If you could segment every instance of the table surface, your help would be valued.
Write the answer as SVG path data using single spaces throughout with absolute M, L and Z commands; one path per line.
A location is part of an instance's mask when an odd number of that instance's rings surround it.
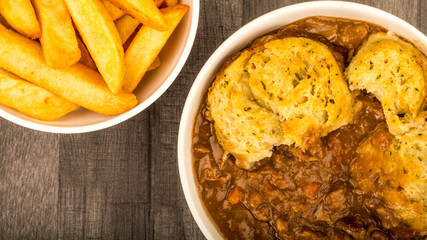
M 0 239 L 197 239 L 204 238 L 193 218 L 186 203 L 180 184 L 177 163 L 177 139 L 180 116 L 187 94 L 197 74 L 207 59 L 222 42 L 240 27 L 256 17 L 275 9 L 303 1 L 291 0 L 267 0 L 259 1 L 237 0 L 201 0 L 199 26 L 194 46 L 186 65 L 174 83 L 164 95 L 146 110 L 129 120 L 114 127 L 92 133 L 69 135 L 49 134 L 26 129 L 0 118 Z M 405 20 L 427 34 L 427 0 L 358 0 L 357 2 L 380 8 Z

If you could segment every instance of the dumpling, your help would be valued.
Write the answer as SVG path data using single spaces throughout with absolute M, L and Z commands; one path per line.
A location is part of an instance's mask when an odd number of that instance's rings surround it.
M 356 111 L 354 99 L 342 77 L 342 73 L 328 47 L 321 43 L 305 38 L 284 38 L 253 46 L 243 51 L 219 72 L 208 94 L 207 103 L 211 118 L 214 122 L 215 131 L 218 141 L 223 148 L 226 154 L 230 153 L 235 157 L 237 166 L 247 169 L 252 167 L 255 162 L 271 156 L 274 147 L 280 145 L 295 145 L 306 149 L 313 139 L 318 140 L 329 132 L 351 122 Z
M 348 80 L 351 90 L 365 90 L 373 95 L 381 102 L 389 130 L 392 134 L 397 135 L 405 133 L 414 127 L 414 119 L 418 116 L 419 112 L 423 110 L 427 93 L 427 60 L 425 56 L 411 44 L 402 40 L 397 36 L 391 32 L 387 33 L 380 32 L 371 35 L 363 44 L 351 62 L 344 75 Z
M 255 162 L 271 156 L 273 147 L 283 143 L 283 131 L 280 124 L 280 118 L 272 112 L 260 106 L 256 103 L 247 83 L 248 75 L 244 67 L 252 54 L 250 51 L 245 51 L 224 69 L 218 73 L 215 81 L 209 91 L 208 96 L 207 103 L 211 118 L 214 120 L 214 126 L 217 139 L 227 155 L 229 153 L 235 157 L 237 166 L 246 169 L 251 168 Z
M 256 100 L 264 106 L 280 116 L 286 140 L 305 150 L 313 138 L 319 138 L 338 128 L 351 122 L 355 113 L 357 105 L 344 80 L 340 69 L 334 57 L 326 45 L 307 38 L 290 37 L 267 42 L 262 49 L 252 56 L 247 65 L 247 69 L 250 76 L 248 82 Z

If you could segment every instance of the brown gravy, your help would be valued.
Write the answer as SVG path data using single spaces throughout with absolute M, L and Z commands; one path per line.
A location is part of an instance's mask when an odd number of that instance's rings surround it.
M 356 148 L 362 141 L 376 132 L 377 141 L 389 142 L 393 137 L 388 132 L 380 103 L 370 95 L 364 94 L 358 97 L 364 106 L 353 123 L 330 133 L 314 146 L 304 153 L 299 149 L 291 146 L 281 146 L 276 148 L 271 158 L 261 163 L 255 170 L 248 171 L 235 167 L 232 155 L 221 169 L 222 150 L 216 139 L 213 124 L 206 117 L 206 101 L 202 103 L 195 123 L 193 135 L 193 167 L 200 196 L 209 214 L 225 238 L 230 239 L 372 239 L 423 238 L 399 222 L 399 217 L 378 199 L 366 196 L 350 181 L 349 164 L 357 155 Z M 310 17 L 287 25 L 276 31 L 255 40 L 252 45 L 290 36 L 307 37 L 320 41 L 328 45 L 343 68 L 348 65 L 348 60 L 369 34 L 386 30 L 378 26 L 365 22 L 325 17 Z M 375 214 L 375 208 L 385 209 L 383 217 Z

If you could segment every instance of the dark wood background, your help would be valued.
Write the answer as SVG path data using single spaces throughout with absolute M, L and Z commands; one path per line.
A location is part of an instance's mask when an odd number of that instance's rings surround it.
M 200 239 L 204 238 L 197 226 L 187 206 L 179 180 L 176 151 L 178 129 L 181 112 L 187 94 L 194 79 L 206 60 L 223 41 L 240 27 L 256 17 L 275 9 L 303 1 L 293 0 L 264 0 L 260 1 L 238 0 L 201 0 L 199 27 L 192 53 L 177 80 L 162 97 L 142 113 L 123 123 L 105 130 L 86 134 L 64 135 L 44 133 L 26 129 L 0 118 L 0 239 Z M 427 0 L 357 0 L 362 3 L 385 10 L 407 21 L 427 34 Z

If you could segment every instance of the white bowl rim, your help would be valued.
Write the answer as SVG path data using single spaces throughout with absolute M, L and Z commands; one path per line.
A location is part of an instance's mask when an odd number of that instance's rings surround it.
M 175 67 L 164 83 L 149 97 L 135 107 L 124 113 L 102 122 L 81 126 L 69 126 L 65 127 L 44 125 L 40 123 L 28 121 L 5 111 L 0 108 L 0 116 L 9 121 L 18 125 L 35 130 L 43 132 L 66 134 L 81 133 L 91 132 L 101 130 L 116 125 L 133 117 L 144 110 L 161 97 L 177 78 L 188 58 L 195 40 L 198 26 L 200 7 L 200 0 L 192 0 L 192 14 L 190 31 L 187 37 L 187 42 L 185 43 L 185 47 Z
M 402 27 L 408 29 L 422 44 L 427 44 L 427 36 L 410 24 L 398 17 L 381 9 L 358 3 L 339 1 L 310 1 L 286 6 L 269 12 L 256 18 L 237 30 L 220 45 L 209 58 L 204 65 L 195 79 L 185 102 L 181 117 L 177 142 L 178 165 L 181 184 L 188 205 L 191 213 L 201 231 L 207 239 L 219 239 L 223 237 L 207 213 L 204 206 L 201 201 L 195 183 L 194 173 L 192 165 L 187 169 L 186 165 L 189 161 L 185 158 L 189 150 L 192 157 L 190 148 L 185 148 L 189 144 L 191 148 L 192 138 L 188 139 L 188 134 L 192 135 L 193 127 L 196 119 L 196 115 L 190 115 L 191 110 L 191 106 L 195 98 L 201 94 L 205 95 L 207 88 L 200 88 L 208 81 L 212 81 L 214 76 L 209 74 L 210 69 L 223 64 L 223 60 L 219 60 L 221 56 L 230 46 L 234 42 L 239 42 L 240 35 L 249 31 L 253 27 L 266 19 L 275 15 L 282 15 L 286 12 L 297 10 L 302 7 L 304 9 L 320 7 L 337 7 L 352 8 L 356 10 L 362 10 L 370 13 L 381 14 L 381 17 L 392 21 Z M 422 51 L 427 54 L 426 46 L 424 45 Z M 356 16 L 349 19 L 358 19 Z M 208 229 L 207 223 L 211 225 Z M 197 108 L 201 105 L 199 102 Z M 308 15 L 300 18 L 308 17 Z M 376 21 L 368 21 L 374 23 Z M 323 15 L 328 17 L 328 14 Z M 389 29 L 392 27 L 385 27 Z M 320 14 L 314 14 L 313 16 Z

